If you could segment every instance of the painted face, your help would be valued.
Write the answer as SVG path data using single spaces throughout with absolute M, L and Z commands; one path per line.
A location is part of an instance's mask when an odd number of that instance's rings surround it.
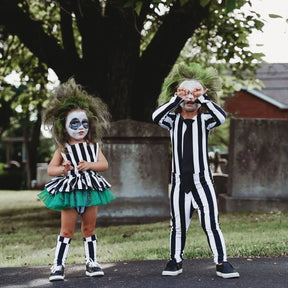
M 197 110 L 201 107 L 201 104 L 197 103 L 194 103 L 194 97 L 191 92 L 187 95 L 187 97 L 189 100 L 182 102 L 180 105 L 182 108 L 183 109 L 189 112 L 193 112 Z M 184 80 L 179 86 L 179 88 L 183 88 L 192 92 L 195 90 L 193 89 L 199 88 L 203 91 L 204 90 L 202 85 L 196 80 Z
M 71 112 L 67 115 L 65 127 L 67 132 L 69 136 L 77 140 L 81 140 L 82 139 L 87 135 L 89 127 L 88 119 L 86 114 L 84 111 L 80 110 L 76 110 Z

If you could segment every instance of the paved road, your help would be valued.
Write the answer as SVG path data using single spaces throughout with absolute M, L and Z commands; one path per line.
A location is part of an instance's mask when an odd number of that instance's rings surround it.
M 183 263 L 183 274 L 176 277 L 164 277 L 160 275 L 167 261 L 154 260 L 144 261 L 136 261 L 109 263 L 101 263 L 106 276 L 99 278 L 92 278 L 85 276 L 85 266 L 81 264 L 73 265 L 66 265 L 65 274 L 66 274 L 65 281 L 49 283 L 48 278 L 50 271 L 49 266 L 29 267 L 22 267 L 0 268 L 0 287 L 7 288 L 49 287 L 93 288 L 167 288 L 171 287 L 176 288 L 234 288 L 288 288 L 288 256 L 281 258 L 260 258 L 256 259 L 236 258 L 230 259 L 230 261 L 240 274 L 240 278 L 230 279 L 223 279 L 216 276 L 215 271 L 215 266 L 210 259 L 186 259 Z

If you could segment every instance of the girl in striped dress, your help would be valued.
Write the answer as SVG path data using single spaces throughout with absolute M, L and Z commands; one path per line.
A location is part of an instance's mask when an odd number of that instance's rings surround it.
M 116 197 L 109 191 L 110 185 L 105 178 L 97 173 L 108 169 L 108 163 L 99 145 L 103 128 L 107 128 L 109 117 L 109 113 L 105 104 L 98 98 L 89 95 L 71 78 L 65 83 L 59 86 L 49 104 L 45 114 L 45 123 L 49 125 L 57 147 L 52 159 L 48 166 L 48 175 L 55 177 L 45 185 L 45 189 L 38 195 L 48 208 L 61 211 L 61 229 L 57 239 L 54 262 L 51 268 L 50 281 L 64 280 L 64 266 L 71 240 L 73 236 L 78 215 L 81 215 L 81 229 L 83 237 L 86 260 L 86 276 L 103 276 L 104 274 L 96 258 L 97 239 L 95 233 L 95 227 L 97 215 L 97 206 L 107 204 Z
M 162 273 L 163 276 L 176 276 L 182 273 L 182 263 L 186 239 L 186 234 L 194 211 L 198 210 L 199 218 L 214 257 L 217 275 L 224 278 L 230 278 L 239 277 L 239 274 L 227 260 L 225 243 L 218 219 L 218 207 L 208 160 L 208 135 L 210 130 L 222 124 L 226 116 L 224 110 L 208 97 L 215 96 L 220 84 L 216 71 L 212 68 L 203 69 L 200 65 L 193 63 L 189 66 L 183 63 L 174 66 L 174 67 L 164 82 L 159 100 L 164 103 L 155 110 L 152 117 L 155 123 L 170 131 L 172 150 L 172 172 L 170 200 L 171 216 L 170 249 L 170 259 Z

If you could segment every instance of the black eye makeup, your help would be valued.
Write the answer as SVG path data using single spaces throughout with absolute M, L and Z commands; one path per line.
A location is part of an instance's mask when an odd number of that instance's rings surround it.
M 82 125 L 84 129 L 88 129 L 89 128 L 88 119 L 83 119 L 82 122 L 77 118 L 73 118 L 70 122 L 69 127 L 74 130 L 78 130 Z

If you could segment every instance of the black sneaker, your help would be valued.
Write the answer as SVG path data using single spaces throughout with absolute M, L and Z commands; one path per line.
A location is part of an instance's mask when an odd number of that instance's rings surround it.
M 65 276 L 64 273 L 64 266 L 62 265 L 53 265 L 51 268 L 51 273 L 49 279 L 49 281 L 63 281 Z
M 103 276 L 104 274 L 104 273 L 101 268 L 101 267 L 96 261 L 92 261 L 90 258 L 86 265 L 86 275 L 92 277 L 99 276 Z
M 216 265 L 216 272 L 217 276 L 227 279 L 228 278 L 236 278 L 240 277 L 239 273 L 236 271 L 235 270 L 232 265 L 228 262 L 223 262 L 223 264 L 221 265 Z
M 175 259 L 173 259 L 168 262 L 165 268 L 162 272 L 162 275 L 165 276 L 176 276 L 182 273 L 182 261 L 178 263 L 177 263 Z

